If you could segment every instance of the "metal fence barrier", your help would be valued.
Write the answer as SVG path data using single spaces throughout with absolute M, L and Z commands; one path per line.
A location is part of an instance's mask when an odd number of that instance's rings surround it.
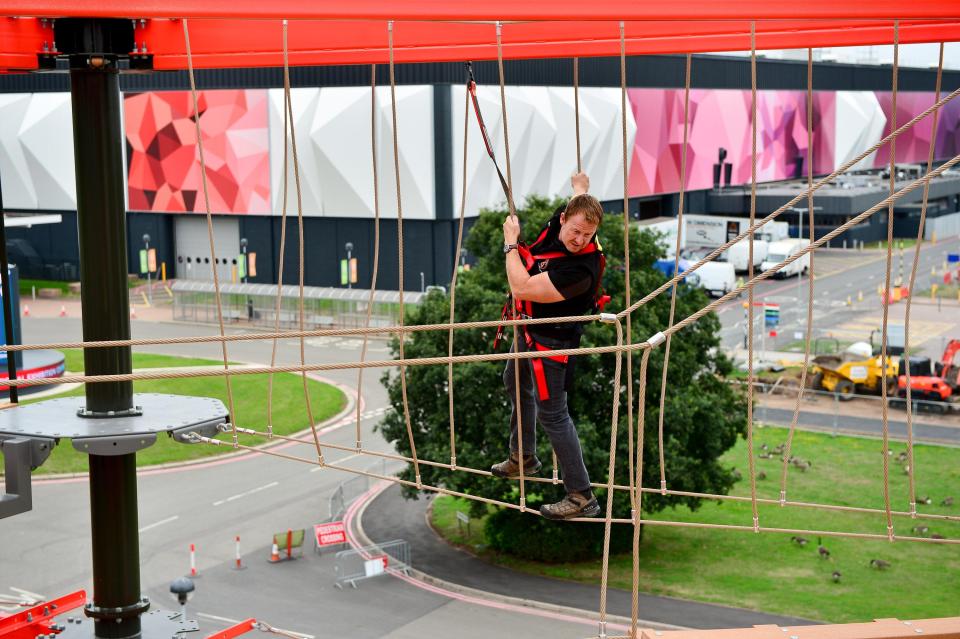
M 406 540 L 395 540 L 367 547 L 340 551 L 334 556 L 335 586 L 341 590 L 346 583 L 356 589 L 356 582 L 386 574 L 392 574 L 401 573 L 407 576 L 411 567 L 410 547 Z

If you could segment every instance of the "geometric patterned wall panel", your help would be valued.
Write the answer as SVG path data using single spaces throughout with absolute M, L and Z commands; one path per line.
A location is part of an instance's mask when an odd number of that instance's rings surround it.
M 896 162 L 925 163 L 928 157 L 932 128 L 932 116 L 929 116 L 898 136 L 896 143 Z M 936 159 L 947 159 L 956 155 L 958 126 L 960 126 L 960 102 L 954 99 L 942 107 L 939 114 L 937 130 Z M 901 126 L 935 103 L 935 93 L 899 93 L 897 99 L 897 127 Z M 876 96 L 885 117 L 885 125 L 880 137 L 888 136 L 892 122 L 892 94 L 888 92 L 877 92 Z M 889 145 L 885 145 L 877 151 L 874 160 L 874 166 L 879 167 L 889 165 Z
M 76 201 L 71 102 L 69 93 L 38 93 L 34 94 L 0 94 L 0 172 L 2 183 L 4 205 L 9 208 L 67 210 L 76 209 Z
M 127 148 L 129 209 L 137 211 L 206 213 L 192 99 L 189 91 L 158 91 L 126 94 L 124 101 Z M 211 213 L 267 214 L 269 209 L 270 198 L 266 90 L 217 90 L 198 92 L 198 106 Z
M 686 189 L 710 189 L 713 184 L 713 165 L 717 162 L 719 147 L 727 150 L 726 162 L 732 163 L 732 183 L 737 184 L 749 183 L 751 176 L 751 97 L 749 91 L 695 89 L 690 92 Z M 632 196 L 679 191 L 683 141 L 684 91 L 677 89 L 633 89 L 628 91 L 629 102 L 638 128 L 631 166 L 629 189 Z M 807 150 L 806 117 L 806 99 L 804 91 L 759 91 L 758 95 L 757 166 L 757 181 L 781 180 L 796 175 L 798 157 L 805 159 Z M 829 138 L 814 153 L 815 172 L 829 172 L 833 156 L 824 154 Z M 815 110 L 814 126 L 821 124 Z
M 860 154 L 879 140 L 886 125 L 886 118 L 874 92 L 838 91 L 835 95 L 836 102 L 834 127 L 835 145 L 834 161 L 836 166 L 840 166 Z M 855 170 L 873 168 L 875 152 L 851 167 Z
M 303 211 L 306 216 L 374 217 L 373 176 L 371 153 L 371 96 L 369 88 L 357 87 L 292 89 L 291 99 L 298 154 Z M 435 217 L 435 184 L 432 86 L 401 86 L 396 88 L 401 192 L 404 218 L 431 219 Z M 397 205 L 393 147 L 390 87 L 378 87 L 376 124 L 380 215 L 389 218 L 397 218 Z M 269 90 L 269 105 L 272 205 L 272 214 L 281 215 L 283 206 L 283 90 Z M 293 162 L 292 145 L 288 144 L 287 214 L 295 216 L 297 212 L 296 186 Z
M 571 194 L 570 177 L 576 170 L 575 112 L 573 88 L 545 87 L 507 87 L 506 92 L 514 198 L 519 207 L 528 195 Z M 600 199 L 615 199 L 623 197 L 620 90 L 608 88 L 580 88 L 580 124 L 582 163 L 591 180 L 591 193 Z M 468 137 L 466 216 L 474 216 L 482 208 L 502 205 L 505 201 L 501 185 L 483 144 L 477 122 L 471 106 Z M 478 86 L 478 101 L 499 165 L 506 176 L 501 104 L 498 86 Z M 453 212 L 459 214 L 463 168 L 463 111 L 465 87 L 454 85 L 451 89 L 453 148 Z M 636 127 L 628 112 L 628 148 L 632 148 Z

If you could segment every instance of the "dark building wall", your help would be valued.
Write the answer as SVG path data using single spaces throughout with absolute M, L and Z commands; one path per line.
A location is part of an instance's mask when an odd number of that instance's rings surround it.
M 19 267 L 21 279 L 54 279 L 79 280 L 79 255 L 77 217 L 76 212 L 57 212 L 63 218 L 59 224 L 47 224 L 30 227 L 11 227 L 6 230 L 9 259 Z
M 175 261 L 173 216 L 168 214 L 152 213 L 137 213 L 129 212 L 127 216 L 127 238 L 128 272 L 139 274 L 140 270 L 139 250 L 146 248 L 142 237 L 147 233 L 150 237 L 150 248 L 156 248 L 158 276 L 160 275 L 161 263 L 166 263 L 167 276 L 173 278 L 175 271 Z
M 890 90 L 892 71 L 890 65 L 863 65 L 817 62 L 814 68 L 814 87 L 818 90 Z M 750 63 L 748 57 L 694 55 L 691 74 L 692 87 L 750 89 Z M 627 58 L 627 85 L 633 87 L 683 87 L 685 55 L 661 55 L 656 56 L 634 56 Z M 508 60 L 504 62 L 505 82 L 512 85 L 549 86 L 570 86 L 572 82 L 572 59 L 551 59 L 547 60 Z M 197 87 L 203 89 L 234 88 L 279 88 L 283 86 L 282 68 L 256 68 L 252 69 L 202 69 L 196 71 Z M 293 67 L 290 71 L 292 87 L 339 86 L 370 86 L 370 65 L 320 67 Z M 758 89 L 806 89 L 806 61 L 759 59 L 757 63 Z M 398 84 L 463 84 L 466 80 L 463 63 L 397 64 L 395 76 Z M 68 91 L 70 81 L 64 73 L 0 75 L 0 92 Z M 123 91 L 176 90 L 190 89 L 187 72 L 155 72 L 122 75 L 120 84 Z M 614 56 L 580 59 L 580 85 L 585 86 L 620 86 L 620 60 Z M 898 77 L 899 89 L 903 91 L 933 91 L 936 73 L 935 69 L 901 68 Z M 480 61 L 473 64 L 477 83 L 498 84 L 498 71 L 496 61 Z M 960 71 L 944 70 L 943 85 L 945 94 L 960 85 Z M 389 84 L 388 65 L 377 65 L 377 84 Z

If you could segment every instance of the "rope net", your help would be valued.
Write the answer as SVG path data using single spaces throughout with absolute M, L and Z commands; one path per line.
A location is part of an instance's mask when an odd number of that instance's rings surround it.
M 539 516 L 539 512 L 526 506 L 527 483 L 557 483 L 556 456 L 552 478 L 527 476 L 521 462 L 517 502 L 496 500 L 421 481 L 420 466 L 490 477 L 489 470 L 466 467 L 458 462 L 455 416 L 454 366 L 458 364 L 533 359 L 539 354 L 519 349 L 518 329 L 544 323 L 610 323 L 608 344 L 550 351 L 553 356 L 601 354 L 615 357 L 607 479 L 590 485 L 607 491 L 603 517 L 576 520 L 604 525 L 600 618 L 604 635 L 611 526 L 633 525 L 633 583 L 632 636 L 636 636 L 639 538 L 641 525 L 908 541 L 929 544 L 959 544 L 960 540 L 897 535 L 894 524 L 902 518 L 960 522 L 960 517 L 916 512 L 913 412 L 908 377 L 906 401 L 910 479 L 908 508 L 898 511 L 890 501 L 888 457 L 889 427 L 886 405 L 886 378 L 882 383 L 883 509 L 787 499 L 789 462 L 810 360 L 814 286 L 811 276 L 807 291 L 803 369 L 785 444 L 778 499 L 758 497 L 753 435 L 754 341 L 752 317 L 755 286 L 822 246 L 885 208 L 888 213 L 888 238 L 885 268 L 887 291 L 891 283 L 893 207 L 898 200 L 922 187 L 924 195 L 910 287 L 914 285 L 931 180 L 960 163 L 960 154 L 935 167 L 932 145 L 924 175 L 896 189 L 894 164 L 896 138 L 929 116 L 935 131 L 939 110 L 960 94 L 960 88 L 941 97 L 942 43 L 934 104 L 900 127 L 894 118 L 888 135 L 826 176 L 815 181 L 812 166 L 812 144 L 807 144 L 807 187 L 763 219 L 756 220 L 757 176 L 757 116 L 756 23 L 751 23 L 751 84 L 752 138 L 749 227 L 682 272 L 679 268 L 680 238 L 678 233 L 673 277 L 634 302 L 630 289 L 629 215 L 624 215 L 625 308 L 616 313 L 550 318 L 457 322 L 456 315 L 458 263 L 463 242 L 470 101 L 469 91 L 464 102 L 464 171 L 457 236 L 451 275 L 449 322 L 437 324 L 405 325 L 403 306 L 404 260 L 402 196 L 400 182 L 397 105 L 393 54 L 394 24 L 390 21 L 383 35 L 390 52 L 389 72 L 395 189 L 397 206 L 400 319 L 398 326 L 371 326 L 370 303 L 363 328 L 304 330 L 304 230 L 299 167 L 287 55 L 287 25 L 284 20 L 284 135 L 283 198 L 279 264 L 281 284 L 286 246 L 288 147 L 296 186 L 298 234 L 299 331 L 279 331 L 280 291 L 276 302 L 277 322 L 272 333 L 225 334 L 217 273 L 213 268 L 219 330 L 217 335 L 1 346 L 6 351 L 214 343 L 221 344 L 223 366 L 187 370 L 147 370 L 118 375 L 69 375 L 59 378 L 16 379 L 5 383 L 18 387 L 60 384 L 217 377 L 226 381 L 230 414 L 234 416 L 231 380 L 236 375 L 268 374 L 268 423 L 263 431 L 232 422 L 226 426 L 230 442 L 195 434 L 189 438 L 196 443 L 242 450 L 410 486 L 420 490 L 463 498 Z M 750 496 L 704 493 L 670 489 L 664 454 L 665 401 L 672 342 L 682 330 L 746 291 L 748 297 L 746 450 L 749 458 Z M 885 145 L 890 145 L 890 193 L 881 201 L 816 239 L 812 201 L 815 192 Z M 363 447 L 359 402 L 366 368 L 386 368 L 399 370 L 404 420 L 411 456 L 380 452 Z M 447 366 L 450 461 L 429 460 L 417 454 L 406 382 L 407 367 Z M 314 421 L 307 384 L 307 372 L 355 370 L 357 375 L 356 445 L 352 447 L 321 440 Z M 677 290 L 683 280 L 738 242 L 747 240 L 750 253 L 747 282 L 676 322 Z M 754 274 L 753 255 L 754 233 L 805 199 L 809 216 L 809 244 L 769 269 Z M 643 515 L 643 496 L 647 494 L 750 503 L 752 520 L 734 524 L 654 519 Z M 777 507 L 883 516 L 884 530 L 858 532 L 764 526 L 761 507 Z M 300 373 L 311 437 L 278 435 L 273 421 L 273 374 Z M 658 486 L 643 486 L 646 397 L 650 356 L 663 345 L 656 438 L 660 465 Z M 514 330 L 513 352 L 454 355 L 455 332 L 496 328 L 502 324 Z M 361 337 L 363 346 L 357 362 L 307 363 L 304 348 L 306 337 Z M 335 450 L 413 464 L 415 481 L 350 468 L 324 459 L 323 450 Z M 515 215 L 501 37 L 506 26 L 498 23 L 490 29 L 497 46 L 503 131 L 506 200 L 510 215 Z M 647 304 L 670 290 L 669 318 L 662 331 L 634 341 L 631 318 Z M 231 341 L 272 341 L 270 366 L 235 367 L 228 362 L 227 346 Z M 376 65 L 371 66 L 371 113 L 375 238 L 372 296 L 379 266 L 380 210 L 376 140 Z M 406 358 L 404 338 L 418 332 L 447 332 L 447 356 Z M 626 89 L 627 68 L 625 23 L 619 22 L 623 161 L 624 212 L 629 211 L 627 160 Z M 681 186 L 686 185 L 692 55 L 685 56 L 683 142 L 680 166 Z M 240 442 L 244 435 L 313 445 L 316 455 L 305 457 Z M 373 336 L 396 336 L 400 357 L 387 360 L 367 359 L 367 342 Z M 581 79 L 579 59 L 574 59 L 573 74 L 577 171 L 582 167 L 580 132 L 579 84 Z M 295 338 L 299 343 L 299 364 L 277 365 L 277 341 Z M 807 137 L 813 138 L 813 50 L 807 56 Z M 199 122 L 196 118 L 211 257 L 216 261 Z M 893 23 L 891 38 L 894 48 L 892 95 L 896 105 L 900 23 Z M 616 454 L 622 400 L 626 418 L 627 460 L 620 460 Z M 616 493 L 627 493 L 632 510 L 630 518 L 613 517 L 613 503 Z M 198 104 L 187 20 L 183 24 L 193 104 Z M 883 304 L 882 370 L 886 376 L 888 308 Z M 910 354 L 910 297 L 906 304 L 905 356 Z M 614 483 L 617 465 L 626 461 L 628 483 Z M 682 230 L 685 192 L 681 187 L 677 211 L 678 228 Z M 637 398 L 633 397 L 634 356 L 639 353 Z M 514 366 L 518 406 L 520 397 L 519 366 Z M 626 392 L 621 399 L 621 374 L 626 374 Z

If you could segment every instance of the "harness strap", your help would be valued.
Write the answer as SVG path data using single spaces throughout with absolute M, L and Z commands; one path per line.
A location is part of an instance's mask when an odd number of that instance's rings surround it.
M 543 363 L 543 358 L 533 358 L 531 362 L 540 400 L 543 401 L 550 399 L 550 395 Z M 524 326 L 524 333 L 526 342 L 528 347 L 539 352 L 549 352 L 553 350 L 535 341 L 529 332 Z M 546 356 L 546 358 L 565 365 L 568 364 L 569 356 L 565 355 L 559 356 Z

